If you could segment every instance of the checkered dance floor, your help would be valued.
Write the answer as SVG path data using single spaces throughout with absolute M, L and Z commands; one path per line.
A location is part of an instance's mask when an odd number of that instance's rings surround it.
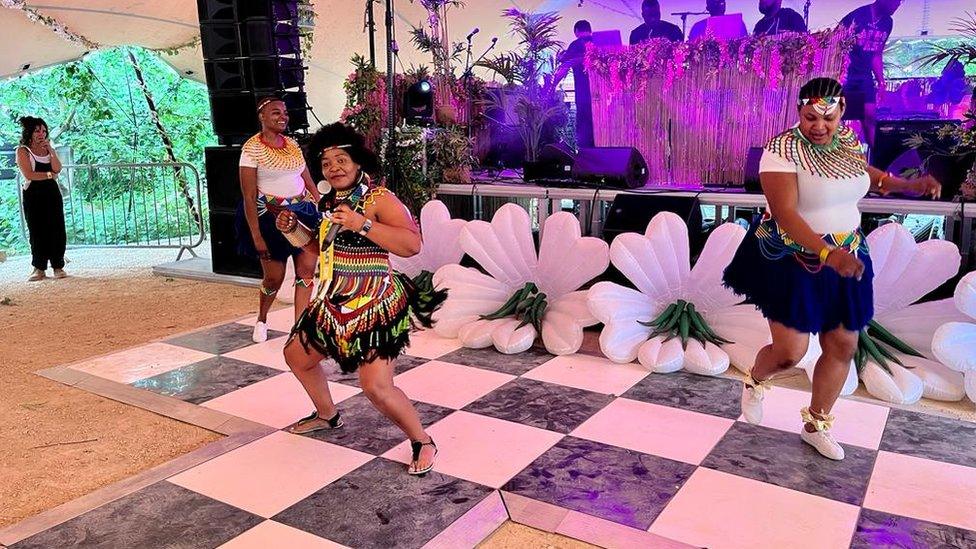
M 109 547 L 463 547 L 476 545 L 507 519 L 608 547 L 976 547 L 976 424 L 846 399 L 837 404 L 835 434 L 848 454 L 842 463 L 823 459 L 798 439 L 799 412 L 809 395 L 781 387 L 768 392 L 765 423 L 759 427 L 740 421 L 740 384 L 732 379 L 650 374 L 638 364 L 618 365 L 592 355 L 553 357 L 540 350 L 507 357 L 492 350 L 468 350 L 428 332 L 417 334 L 407 356 L 398 361 L 396 383 L 411 397 L 440 450 L 435 472 L 421 479 L 404 474 L 410 451 L 401 432 L 370 406 L 354 377 L 335 374 L 330 386 L 347 425 L 343 429 L 299 437 L 280 430 L 311 411 L 311 404 L 280 356 L 291 311 L 272 312 L 270 341 L 254 345 L 246 322 L 227 324 L 62 368 L 48 376 L 144 407 L 225 432 L 234 424 L 251 433 L 245 442 L 216 441 L 208 456 L 93 499 L 8 529 L 0 541 L 13 548 L 86 546 Z

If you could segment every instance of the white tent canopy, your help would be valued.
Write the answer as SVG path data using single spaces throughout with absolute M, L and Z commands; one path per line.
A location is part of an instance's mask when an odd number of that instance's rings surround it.
M 199 35 L 196 0 L 45 0 L 25 4 L 42 16 L 49 17 L 99 46 L 137 45 L 149 48 L 170 48 L 194 41 Z M 473 43 L 476 56 L 487 46 L 491 37 L 497 36 L 499 52 L 515 46 L 500 15 L 502 10 L 511 6 L 527 11 L 559 11 L 563 17 L 561 39 L 571 41 L 574 21 L 587 18 L 596 30 L 620 29 L 625 42 L 630 30 L 640 23 L 640 0 L 467 0 L 466 6 L 450 11 L 449 28 L 453 40 L 461 40 L 475 27 L 481 28 Z M 337 117 L 343 105 L 342 81 L 350 71 L 349 58 L 356 53 L 368 53 L 368 37 L 363 31 L 365 0 L 312 0 L 317 13 L 314 48 L 306 63 L 310 68 L 306 86 L 310 103 L 323 122 Z M 11 9 L 0 8 L 0 27 L 8 38 L 0 55 L 0 78 L 12 77 L 49 65 L 79 58 L 89 47 L 67 39 L 41 23 L 30 21 L 19 7 L 19 0 L 3 0 L 0 5 L 14 4 Z M 953 18 L 963 15 L 964 9 L 972 9 L 971 0 L 905 0 L 895 19 L 895 36 L 918 35 L 923 28 L 934 35 L 949 34 Z M 410 24 L 418 25 L 427 18 L 422 6 L 405 0 L 396 0 L 396 27 L 401 52 L 397 68 L 432 63 L 427 56 L 416 51 L 409 42 Z M 812 0 L 810 14 L 812 28 L 832 27 L 846 13 L 870 0 Z M 186 77 L 203 80 L 202 50 L 197 44 L 165 59 Z M 680 25 L 680 20 L 668 14 L 681 11 L 703 11 L 705 0 L 661 0 L 664 17 Z M 728 13 L 742 12 L 749 28 L 761 17 L 757 10 L 758 0 L 728 0 Z M 385 67 L 384 1 L 376 4 L 378 66 Z M 804 0 L 784 0 L 784 5 L 802 12 Z M 688 21 L 689 28 L 696 18 Z

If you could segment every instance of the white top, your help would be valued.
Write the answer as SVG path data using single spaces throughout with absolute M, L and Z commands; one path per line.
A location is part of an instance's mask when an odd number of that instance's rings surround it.
M 815 233 L 822 234 L 853 232 L 860 224 L 862 217 L 857 203 L 868 193 L 870 186 L 870 177 L 866 171 L 859 175 L 848 178 L 827 178 L 812 174 L 774 153 L 765 150 L 761 158 L 759 172 L 793 173 L 797 175 L 798 194 L 797 211 Z
M 29 158 L 32 171 L 36 171 L 36 163 L 39 162 L 50 164 L 51 160 L 50 154 L 42 156 L 37 156 L 31 151 L 29 147 L 21 145 L 17 148 L 24 148 L 29 154 Z M 25 182 L 21 185 L 23 190 L 27 190 L 32 182 L 31 180 L 25 178 Z
M 303 195 L 305 191 L 305 185 L 302 175 L 305 169 L 305 163 L 296 159 L 279 163 L 278 167 L 270 167 L 267 162 L 260 161 L 248 150 L 256 150 L 248 146 L 251 141 L 243 147 L 239 163 L 240 167 L 257 168 L 257 188 L 260 193 L 287 198 Z M 290 141 L 289 145 L 298 148 L 297 143 L 285 137 Z

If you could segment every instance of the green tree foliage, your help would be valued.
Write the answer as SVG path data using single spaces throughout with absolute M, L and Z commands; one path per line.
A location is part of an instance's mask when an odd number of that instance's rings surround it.
M 163 125 L 173 142 L 176 158 L 195 166 L 202 176 L 204 147 L 215 143 L 206 86 L 184 78 L 152 52 L 139 48 L 115 48 L 91 53 L 80 60 L 40 70 L 16 79 L 0 82 L 0 144 L 9 149 L 20 141 L 19 117 L 26 115 L 39 116 L 49 124 L 52 141 L 59 147 L 70 147 L 74 164 L 141 163 L 168 161 L 163 142 L 152 119 L 145 98 L 136 81 L 128 55 L 130 49 L 137 56 Z M 70 200 L 85 203 L 127 201 L 131 205 L 144 203 L 141 197 L 164 184 L 155 177 L 133 177 L 121 170 L 99 170 L 95 175 L 74 177 Z M 0 250 L 22 251 L 27 247 L 20 235 L 16 188 L 10 180 L 0 183 Z M 100 234 L 96 240 L 91 227 L 76 227 L 75 243 L 116 243 L 127 240 L 124 234 Z M 176 227 L 171 223 L 161 223 L 141 236 L 150 238 L 171 236 Z M 187 205 L 171 200 L 162 213 L 163 220 L 187 214 L 174 211 Z M 125 215 L 132 217 L 137 213 L 130 210 Z

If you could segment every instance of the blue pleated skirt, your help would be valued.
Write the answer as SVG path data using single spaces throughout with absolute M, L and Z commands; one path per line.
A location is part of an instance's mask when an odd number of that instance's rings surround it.
M 723 274 L 723 284 L 745 299 L 745 303 L 755 305 L 766 319 L 777 322 L 804 333 L 825 333 L 842 326 L 849 331 L 859 331 L 865 328 L 873 316 L 873 269 L 866 240 L 859 229 L 841 240 L 835 235 L 824 235 L 825 240 L 848 249 L 864 262 L 865 270 L 861 280 L 843 277 L 831 268 L 821 264 L 817 255 L 803 251 L 779 230 L 774 220 L 767 217 L 755 221 Z
M 301 251 L 290 243 L 276 226 L 277 212 L 284 208 L 293 211 L 301 222 L 315 232 L 318 228 L 320 220 L 320 215 L 315 204 L 305 200 L 299 200 L 289 203 L 268 205 L 263 196 L 259 196 L 258 213 L 258 223 L 260 232 L 267 246 L 272 259 L 276 261 L 284 261 L 290 257 L 298 255 Z M 238 254 L 256 258 L 257 253 L 244 212 L 242 203 L 238 208 L 236 216 L 237 248 Z

